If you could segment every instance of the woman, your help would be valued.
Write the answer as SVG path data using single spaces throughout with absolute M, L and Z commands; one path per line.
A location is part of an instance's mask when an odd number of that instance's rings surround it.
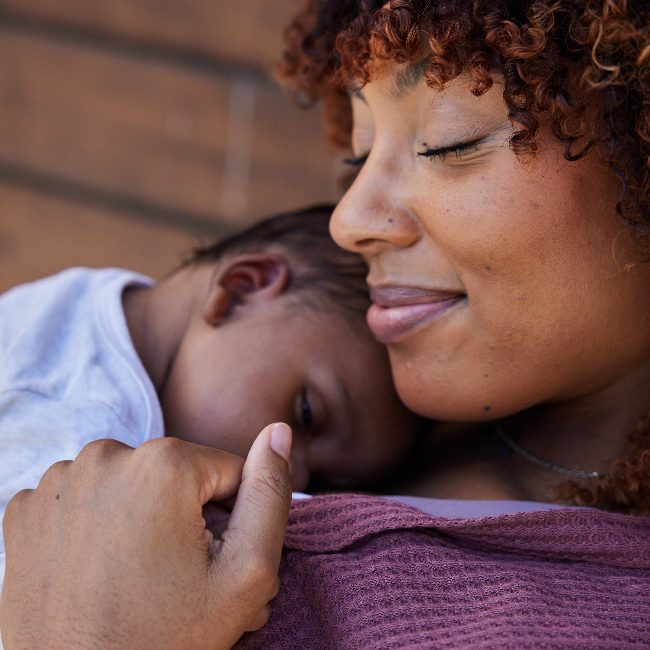
M 335 140 L 352 148 L 356 177 L 332 220 L 336 241 L 366 257 L 374 305 L 367 316 L 375 335 L 387 344 L 401 398 L 416 411 L 438 420 L 473 424 L 440 426 L 428 443 L 428 461 L 408 491 L 447 500 L 425 502 L 430 515 L 397 502 L 358 496 L 318 497 L 293 505 L 279 590 L 270 624 L 241 641 L 244 647 L 576 647 L 644 647 L 650 640 L 650 449 L 647 418 L 650 371 L 650 265 L 646 264 L 650 193 L 648 177 L 650 26 L 643 2 L 577 0 L 504 2 L 493 0 L 374 1 L 312 0 L 291 27 L 283 74 L 304 98 L 324 100 Z M 49 472 L 36 491 L 18 498 L 5 519 L 5 536 L 15 548 L 13 564 L 8 552 L 1 626 L 17 647 L 113 647 L 226 647 L 245 629 L 257 628 L 266 619 L 265 603 L 273 593 L 286 486 L 286 463 L 270 449 L 267 430 L 251 453 L 231 525 L 216 551 L 201 526 L 200 507 L 211 495 L 230 496 L 237 484 L 237 466 L 225 455 L 208 460 L 203 450 L 167 445 L 140 450 L 94 447 L 69 466 Z M 140 498 L 153 473 L 164 483 L 149 502 Z M 96 534 L 101 518 L 90 506 L 112 513 L 110 530 Z M 117 560 L 131 557 L 140 543 L 145 549 L 139 564 Z M 286 458 L 287 431 L 275 428 Z M 61 500 L 81 507 L 60 512 Z M 228 487 L 214 488 L 220 471 Z M 79 556 L 91 567 L 80 573 Z M 254 515 L 266 512 L 261 526 Z
M 497 436 L 561 467 L 585 469 L 591 478 L 569 473 L 571 484 L 519 454 L 496 461 L 495 475 L 514 498 L 555 501 L 559 489 L 569 501 L 621 511 L 650 514 L 650 436 L 648 432 L 650 361 L 649 266 L 646 262 L 650 241 L 650 111 L 650 11 L 644 2 L 488 2 L 477 0 L 426 2 L 364 2 L 357 16 L 346 2 L 313 3 L 292 24 L 282 72 L 301 97 L 324 99 L 334 140 L 350 147 L 358 176 L 334 214 L 331 230 L 340 245 L 363 255 L 370 266 L 369 283 L 375 304 L 367 319 L 377 338 L 388 344 L 396 384 L 404 402 L 419 413 L 441 421 L 497 421 Z M 448 476 L 437 475 L 434 493 L 454 496 Z M 486 431 L 477 429 L 474 436 L 484 440 Z

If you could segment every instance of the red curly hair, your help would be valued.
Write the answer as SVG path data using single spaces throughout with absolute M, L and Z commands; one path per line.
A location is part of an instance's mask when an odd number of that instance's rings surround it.
M 286 50 L 278 70 L 281 80 L 291 88 L 301 104 L 323 102 L 330 140 L 341 147 L 349 147 L 352 124 L 349 90 L 368 81 L 376 61 L 407 63 L 428 55 L 425 77 L 429 87 L 440 89 L 463 72 L 473 80 L 471 92 L 479 97 L 492 86 L 494 69 L 499 69 L 504 81 L 503 97 L 509 116 L 518 126 L 509 143 L 517 156 L 534 155 L 541 119 L 548 120 L 554 136 L 563 143 L 565 159 L 572 161 L 583 158 L 594 145 L 620 180 L 621 191 L 615 208 L 645 251 L 650 252 L 650 3 L 646 0 L 391 0 L 307 0 L 305 8 L 296 16 L 286 31 Z M 650 514 L 650 423 L 646 417 L 631 435 L 629 455 L 613 463 L 608 475 L 587 485 L 571 484 L 562 487 L 561 498 L 617 511 Z

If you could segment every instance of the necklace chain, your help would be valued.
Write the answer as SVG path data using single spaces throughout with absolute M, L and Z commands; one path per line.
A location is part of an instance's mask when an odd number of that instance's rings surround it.
M 538 457 L 523 448 L 512 439 L 512 437 L 505 432 L 500 425 L 494 423 L 494 429 L 498 436 L 516 453 L 528 461 L 542 468 L 570 477 L 582 479 L 590 479 L 599 478 L 602 476 L 598 472 L 581 470 L 564 467 Z

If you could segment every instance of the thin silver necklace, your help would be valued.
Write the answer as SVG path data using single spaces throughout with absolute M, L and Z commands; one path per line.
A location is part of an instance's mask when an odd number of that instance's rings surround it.
M 593 479 L 602 477 L 600 473 L 593 471 L 589 471 L 567 468 L 538 457 L 523 448 L 514 441 L 511 436 L 506 433 L 498 423 L 493 425 L 496 433 L 514 452 L 528 461 L 542 468 L 570 477 L 582 479 Z

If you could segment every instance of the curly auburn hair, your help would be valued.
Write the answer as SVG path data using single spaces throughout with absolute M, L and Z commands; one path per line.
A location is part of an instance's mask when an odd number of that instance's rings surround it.
M 493 85 L 493 64 L 496 60 L 504 79 L 504 100 L 510 118 L 520 126 L 511 137 L 511 147 L 518 155 L 535 152 L 541 116 L 548 118 L 554 135 L 562 142 L 567 160 L 581 159 L 595 143 L 602 145 L 603 154 L 622 183 L 617 209 L 625 222 L 650 249 L 650 4 L 645 0 L 393 0 L 387 8 L 383 0 L 310 0 L 286 30 L 286 50 L 278 69 L 280 78 L 293 90 L 301 104 L 323 101 L 330 141 L 342 147 L 349 147 L 351 127 L 350 86 L 358 87 L 368 81 L 374 60 L 410 63 L 430 51 L 425 77 L 429 86 L 439 89 L 463 72 L 473 79 L 472 92 L 479 97 Z
M 509 142 L 517 156 L 534 155 L 542 118 L 547 120 L 554 136 L 563 144 L 565 158 L 571 162 L 583 158 L 594 145 L 620 180 L 621 191 L 615 208 L 640 245 L 650 253 L 650 3 L 646 0 L 390 0 L 309 0 L 286 30 L 286 50 L 278 69 L 279 76 L 304 106 L 322 101 L 330 140 L 341 147 L 349 148 L 352 123 L 349 91 L 369 81 L 375 61 L 410 63 L 427 56 L 425 79 L 430 88 L 440 89 L 463 72 L 472 79 L 471 92 L 478 97 L 492 87 L 494 69 L 499 69 L 504 81 L 503 99 L 510 118 L 518 125 Z M 607 475 L 586 485 L 570 484 L 563 486 L 560 498 L 622 512 L 650 513 L 650 423 L 646 417 L 631 435 L 628 456 L 615 462 Z

